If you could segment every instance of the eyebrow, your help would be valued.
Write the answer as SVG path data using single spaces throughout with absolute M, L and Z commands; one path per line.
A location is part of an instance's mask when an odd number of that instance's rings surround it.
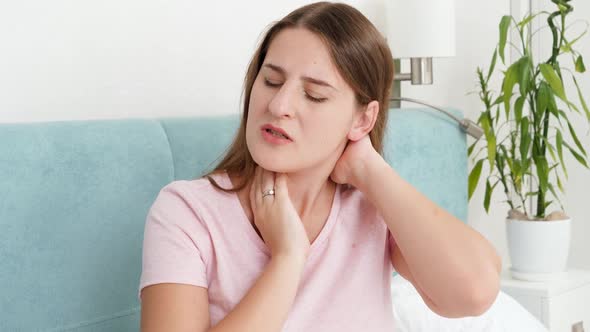
M 325 81 L 314 78 L 308 76 L 304 76 L 303 75 L 302 80 L 309 82 L 313 84 L 324 86 L 331 88 L 337 91 L 337 89 Z M 279 73 L 285 75 L 286 71 L 281 67 L 270 63 L 266 63 L 263 67 L 266 67 Z

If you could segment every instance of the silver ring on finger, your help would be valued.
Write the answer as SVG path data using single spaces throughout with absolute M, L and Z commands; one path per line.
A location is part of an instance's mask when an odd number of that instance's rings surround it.
M 273 187 L 272 189 L 268 189 L 264 191 L 263 190 L 262 197 L 263 198 L 267 196 L 270 196 L 275 195 L 275 191 Z

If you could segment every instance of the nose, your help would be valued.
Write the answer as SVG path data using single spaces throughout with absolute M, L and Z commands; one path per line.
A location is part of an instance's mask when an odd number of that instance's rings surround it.
M 290 118 L 294 116 L 296 104 L 296 88 L 293 86 L 291 86 L 285 82 L 280 87 L 276 92 L 272 98 L 268 106 L 268 111 L 276 117 L 283 118 Z

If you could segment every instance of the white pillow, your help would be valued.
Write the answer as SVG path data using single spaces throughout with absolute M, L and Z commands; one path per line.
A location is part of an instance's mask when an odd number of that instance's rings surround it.
M 490 332 L 549 332 L 545 326 L 515 300 L 501 290 L 496 300 L 489 310 L 477 317 L 452 318 L 442 317 L 432 311 L 424 302 L 412 284 L 398 274 L 392 279 L 392 301 L 396 332 L 430 332 L 434 331 L 441 332 L 473 332 L 477 331 Z

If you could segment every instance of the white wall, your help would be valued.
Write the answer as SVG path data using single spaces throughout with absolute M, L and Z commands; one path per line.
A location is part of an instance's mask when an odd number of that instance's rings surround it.
M 26 1 L 3 2 L 0 9 L 0 122 L 43 121 L 49 120 L 181 116 L 234 113 L 238 112 L 243 77 L 248 62 L 263 29 L 272 21 L 280 18 L 296 7 L 312 1 L 297 0 L 281 1 L 261 0 L 226 2 L 218 1 L 106 0 L 100 1 Z M 475 68 L 481 66 L 488 67 L 491 53 L 498 39 L 498 23 L 501 16 L 529 1 L 523 0 L 480 1 L 456 0 L 457 29 L 455 58 L 434 59 L 434 86 L 414 86 L 404 83 L 402 94 L 445 106 L 462 109 L 468 118 L 475 119 L 481 107 L 478 97 L 467 93 L 476 89 Z M 590 231 L 589 214 L 582 209 L 587 200 L 583 194 L 590 183 L 589 171 L 572 166 L 566 202 L 574 222 L 571 264 L 590 268 L 590 246 L 584 238 Z M 492 241 L 503 258 L 505 266 L 509 264 L 505 235 L 504 217 L 506 210 L 499 192 L 492 203 L 490 216 L 482 209 L 483 188 L 479 188 L 469 206 L 469 223 Z M 345 1 L 356 6 L 380 28 L 384 27 L 383 0 Z M 588 19 L 590 4 L 586 1 L 575 1 L 577 16 Z M 580 82 L 585 92 L 590 91 L 590 83 L 587 75 Z M 589 43 L 578 50 L 590 55 Z M 570 87 L 567 95 L 575 95 Z
M 22 1 L 3 1 L 0 8 L 0 122 L 35 121 L 67 119 L 81 119 L 235 113 L 239 112 L 239 99 L 246 66 L 265 27 L 297 7 L 313 1 L 296 0 L 282 1 L 259 0 L 248 1 L 208 1 L 180 0 L 174 1 L 152 0 L 54 1 L 26 0 Z M 383 25 L 383 18 L 378 17 L 380 1 L 372 0 L 347 1 L 378 22 Z

